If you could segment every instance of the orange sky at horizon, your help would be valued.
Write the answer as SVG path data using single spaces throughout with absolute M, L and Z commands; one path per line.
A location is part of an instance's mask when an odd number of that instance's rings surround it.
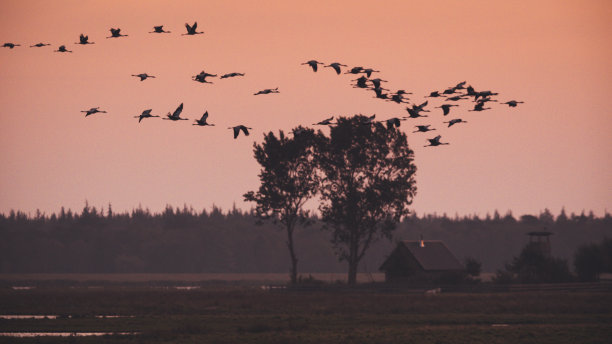
M 593 211 L 599 215 L 612 209 L 612 118 L 609 104 L 612 92 L 612 1 L 378 1 L 258 1 L 90 1 L 3 1 L 0 5 L 0 43 L 21 43 L 20 47 L 0 49 L 0 214 L 12 210 L 55 212 L 63 206 L 79 211 L 86 200 L 95 207 L 111 205 L 116 212 L 141 206 L 158 212 L 168 205 L 210 209 L 214 204 L 222 208 L 252 208 L 241 195 L 257 188 L 259 168 L 252 155 L 252 142 L 261 142 L 264 132 L 290 129 L 300 124 L 309 125 L 332 115 L 376 114 L 378 120 L 407 114 L 403 106 L 373 98 L 373 92 L 350 87 L 351 74 L 338 76 L 326 67 L 315 73 L 301 63 L 311 59 L 375 68 L 390 90 L 404 89 L 414 93 L 409 99 L 419 104 L 430 91 L 444 89 L 464 80 L 479 90 L 493 90 L 501 102 L 513 99 L 526 101 L 515 108 L 493 103 L 491 111 L 469 112 L 467 101 L 443 118 L 438 100 L 431 100 L 429 117 L 423 121 L 407 120 L 401 126 L 415 152 L 417 195 L 411 208 L 418 213 L 477 214 L 512 211 L 515 215 L 536 214 L 547 208 L 557 215 L 563 206 L 569 212 Z M 132 117 L 151 107 L 156 115 L 164 115 L 183 102 L 186 121 L 138 120 Z M 433 124 L 448 146 L 423 148 L 430 133 L 411 133 L 415 124 Z M 189 78 L 203 70 L 217 74 L 244 72 L 244 78 L 212 79 L 214 84 L 197 84 Z M 250 136 L 233 139 L 227 127 L 240 123 L 254 128 Z M 215 127 L 197 127 L 190 125 L 207 110 Z M 196 22 L 203 35 L 183 36 L 185 22 Z M 109 112 L 86 117 L 79 111 L 97 106 Z M 442 121 L 461 117 L 469 122 L 444 129 Z M 128 37 L 108 39 L 110 27 L 120 27 Z M 280 93 L 253 97 L 257 90 L 279 87 Z M 85 46 L 75 45 L 81 32 L 96 44 Z M 163 25 L 171 34 L 149 34 L 154 25 Z M 145 72 L 157 77 L 141 82 L 130 75 Z M 63 54 L 51 52 L 63 44 L 75 53 Z M 49 47 L 28 48 L 39 41 L 53 44 Z

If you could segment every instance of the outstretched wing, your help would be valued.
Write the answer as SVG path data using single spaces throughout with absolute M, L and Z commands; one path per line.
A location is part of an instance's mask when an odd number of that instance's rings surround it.
M 209 115 L 207 111 L 206 111 L 201 118 L 200 121 L 205 122 L 206 122 Z
M 172 117 L 178 118 L 183 109 L 183 103 L 181 103 L 174 112 L 173 111 Z
M 240 130 L 242 130 L 245 136 L 249 136 L 249 133 L 247 129 L 243 124 L 241 127 L 240 125 Z
M 189 33 L 195 31 L 195 28 L 196 24 L 194 24 L 194 27 L 192 27 L 187 23 L 185 23 L 186 28 L 188 32 Z

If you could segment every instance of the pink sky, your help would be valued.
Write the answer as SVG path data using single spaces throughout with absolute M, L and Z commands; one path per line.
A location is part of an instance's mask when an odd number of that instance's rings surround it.
M 12 210 L 55 212 L 62 206 L 80 210 L 87 199 L 92 206 L 106 206 L 110 202 L 115 210 L 129 210 L 139 205 L 157 212 L 167 204 L 203 209 L 212 206 L 250 208 L 241 195 L 258 187 L 258 166 L 252 157 L 252 142 L 261 142 L 263 132 L 311 124 L 332 115 L 375 114 L 381 119 L 406 114 L 403 106 L 372 99 L 373 92 L 350 88 L 348 75 L 337 76 L 328 67 L 316 73 L 299 64 L 310 59 L 376 68 L 391 90 L 404 89 L 414 93 L 410 99 L 420 103 L 429 92 L 446 88 L 464 80 L 478 89 L 499 92 L 498 100 L 524 100 L 516 109 L 493 103 L 491 111 L 469 112 L 466 102 L 446 119 L 434 108 L 428 119 L 401 123 L 415 152 L 418 192 L 412 207 L 417 213 L 480 214 L 511 209 L 516 216 L 549 208 L 556 215 L 563 206 L 570 212 L 593 210 L 597 215 L 612 210 L 612 96 L 612 3 L 608 1 L 334 1 L 179 1 L 3 1 L 0 5 L 0 43 L 20 43 L 22 47 L 0 49 L 0 213 Z M 191 120 L 174 123 L 151 118 L 140 123 L 132 117 L 149 108 L 161 116 L 185 103 L 183 115 Z M 415 124 L 432 124 L 450 145 L 424 149 L 429 134 L 411 134 Z M 245 77 L 211 81 L 215 84 L 198 84 L 189 79 L 202 70 L 219 74 L 243 71 Z M 250 136 L 233 139 L 227 126 L 242 124 L 255 128 Z M 195 127 L 190 124 L 207 110 L 215 127 Z M 183 36 L 185 22 L 196 22 L 205 35 Z M 453 116 L 469 121 L 446 130 L 441 124 Z M 85 118 L 80 111 L 97 106 L 109 112 Z M 107 39 L 110 27 L 120 27 L 127 38 Z M 82 32 L 97 44 L 84 46 L 74 44 Z M 281 93 L 254 97 L 256 90 L 278 87 Z M 153 25 L 163 25 L 172 34 L 150 35 Z M 141 82 L 129 75 L 145 72 L 158 77 Z M 74 54 L 52 53 L 62 43 Z M 28 48 L 38 42 L 52 43 L 52 47 Z

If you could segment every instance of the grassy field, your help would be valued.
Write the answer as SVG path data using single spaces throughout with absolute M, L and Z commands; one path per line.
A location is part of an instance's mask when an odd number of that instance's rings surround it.
M 59 319 L 0 319 L 0 332 L 36 331 L 65 332 L 140 332 L 140 335 L 79 338 L 0 338 L 0 343 L 62 343 L 73 340 L 82 343 L 401 343 L 607 343 L 612 336 L 612 293 L 507 293 L 485 294 L 445 294 L 433 295 L 339 291 L 329 292 L 272 292 L 246 287 L 212 288 L 184 290 L 124 287 L 108 287 L 103 289 L 73 288 L 40 288 L 25 290 L 0 289 L 0 314 L 45 314 L 60 315 Z M 96 315 L 125 315 L 134 317 L 101 319 Z

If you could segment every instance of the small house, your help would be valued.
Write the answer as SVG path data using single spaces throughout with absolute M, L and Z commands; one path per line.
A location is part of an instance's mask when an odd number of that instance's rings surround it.
M 463 266 L 442 241 L 434 240 L 417 240 L 415 241 L 400 241 L 397 246 L 391 253 L 378 270 L 385 272 L 385 282 L 427 282 L 440 281 L 459 274 L 464 270 Z

